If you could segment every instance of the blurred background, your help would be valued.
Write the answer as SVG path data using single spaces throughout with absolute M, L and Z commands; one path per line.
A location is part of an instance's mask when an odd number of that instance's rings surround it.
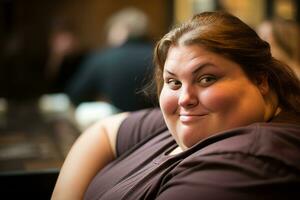
M 154 100 L 146 101 L 141 91 L 152 73 L 151 52 L 156 42 L 175 25 L 184 21 L 196 13 L 204 11 L 225 10 L 237 16 L 252 27 L 266 40 L 271 44 L 273 56 L 289 64 L 299 76 L 300 45 L 299 40 L 299 27 L 300 20 L 299 1 L 295 0 L 154 0 L 148 1 L 129 0 L 0 0 L 0 172 L 1 187 L 8 191 L 12 188 L 16 189 L 16 182 L 23 186 L 18 189 L 28 194 L 31 190 L 23 185 L 34 185 L 40 189 L 40 193 L 49 196 L 62 163 L 68 151 L 75 140 L 85 128 L 96 120 L 111 114 L 123 111 L 131 111 L 148 107 L 157 106 Z M 140 14 L 138 18 L 127 22 L 123 21 L 116 26 L 112 26 L 116 18 L 114 14 L 125 8 L 139 10 Z M 120 86 L 130 81 L 134 80 L 127 88 L 132 87 L 128 94 Z M 140 66 L 136 66 L 135 71 L 126 65 L 132 66 L 140 62 L 144 65 L 142 70 L 138 70 Z M 120 98 L 118 103 L 114 94 L 127 97 L 134 96 L 134 100 Z M 131 19 L 130 15 L 121 15 L 121 19 Z M 138 41 L 147 41 L 147 45 L 142 46 Z M 82 89 L 84 85 L 88 85 L 90 89 Z M 123 29 L 125 24 L 132 29 Z M 78 96 L 87 91 L 85 96 Z M 136 61 L 136 57 L 143 58 Z

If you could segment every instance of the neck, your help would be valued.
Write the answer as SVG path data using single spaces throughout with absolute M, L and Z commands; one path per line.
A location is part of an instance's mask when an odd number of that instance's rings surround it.
M 276 116 L 281 112 L 281 108 L 279 107 L 278 98 L 276 94 L 272 91 L 270 91 L 270 94 L 265 97 L 265 101 L 267 105 L 266 112 L 265 111 L 264 121 L 269 121 Z

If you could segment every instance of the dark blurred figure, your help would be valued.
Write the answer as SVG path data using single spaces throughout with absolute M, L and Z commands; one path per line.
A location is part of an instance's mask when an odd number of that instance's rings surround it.
M 46 79 L 49 84 L 49 93 L 59 93 L 64 91 L 66 84 L 76 71 L 85 54 L 85 52 L 82 48 L 74 27 L 71 23 L 64 19 L 57 19 L 52 23 L 52 27 L 49 34 L 48 45 L 49 52 L 45 69 L 45 75 Z
M 96 101 L 105 101 L 110 103 L 114 106 L 123 111 L 130 111 L 152 106 L 146 99 L 140 91 L 144 84 L 146 79 L 152 72 L 152 56 L 153 44 L 147 39 L 148 29 L 148 17 L 142 12 L 134 8 L 126 8 L 112 16 L 108 21 L 107 43 L 108 47 L 97 51 L 90 54 L 80 67 L 77 73 L 69 83 L 66 92 L 74 104 L 78 106 L 81 102 Z

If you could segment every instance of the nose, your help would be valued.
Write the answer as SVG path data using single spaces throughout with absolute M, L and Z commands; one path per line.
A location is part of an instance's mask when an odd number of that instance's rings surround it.
M 198 96 L 196 91 L 195 90 L 195 89 L 188 87 L 190 88 L 182 88 L 178 101 L 178 105 L 185 108 L 191 108 L 197 106 L 199 102 Z

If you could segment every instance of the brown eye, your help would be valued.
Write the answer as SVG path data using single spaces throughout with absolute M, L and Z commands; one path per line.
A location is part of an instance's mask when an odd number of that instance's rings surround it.
M 166 82 L 169 88 L 173 90 L 176 90 L 180 88 L 181 84 L 181 82 L 177 80 L 173 79 L 168 79 L 170 80 L 166 80 L 168 81 Z
M 202 85 L 200 86 L 202 86 L 206 87 L 211 85 L 212 84 L 217 81 L 217 78 L 215 76 L 207 75 L 206 76 L 202 76 L 199 80 L 198 82 Z

